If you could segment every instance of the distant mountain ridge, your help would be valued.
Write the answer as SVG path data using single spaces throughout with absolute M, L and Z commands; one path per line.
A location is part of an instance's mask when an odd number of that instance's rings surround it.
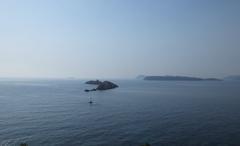
M 180 76 L 173 76 L 168 75 L 164 76 L 145 76 L 144 75 L 143 80 L 156 81 L 221 81 L 221 79 L 213 78 L 202 78 L 196 77 Z

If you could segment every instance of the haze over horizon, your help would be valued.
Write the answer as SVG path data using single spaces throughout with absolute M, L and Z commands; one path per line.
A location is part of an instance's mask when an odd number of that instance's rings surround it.
M 43 0 L 39 1 L 33 0 L 4 0 L 0 2 L 0 60 L 0 77 L 49 77 L 60 78 L 64 77 L 89 78 L 133 78 L 140 74 L 149 75 L 178 75 L 204 77 L 221 77 L 240 74 L 240 68 L 239 64 L 240 60 L 240 1 L 234 0 L 204 0 L 200 1 L 194 0 L 130 0 L 123 0 L 119 1 L 115 0 Z

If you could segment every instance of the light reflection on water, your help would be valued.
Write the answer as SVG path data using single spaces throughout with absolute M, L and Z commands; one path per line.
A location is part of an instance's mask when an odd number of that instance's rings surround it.
M 53 146 L 58 145 L 109 146 L 120 146 L 124 145 L 135 146 L 148 142 L 153 145 L 211 145 L 236 145 L 240 143 L 240 97 L 240 82 L 153 82 L 133 80 L 118 80 L 114 81 L 121 87 L 113 90 L 98 92 L 85 93 L 84 89 L 92 87 L 79 80 L 29 80 L 27 81 L 0 81 L 0 143 L 2 146 L 13 145 L 17 145 L 22 142 L 26 142 L 32 146 L 44 145 Z M 88 103 L 90 95 L 93 98 L 94 104 L 90 106 Z

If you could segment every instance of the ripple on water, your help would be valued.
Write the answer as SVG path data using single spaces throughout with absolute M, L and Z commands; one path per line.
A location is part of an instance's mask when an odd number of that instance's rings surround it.
M 31 136 L 24 136 L 26 137 L 22 137 L 10 139 L 3 140 L 0 144 L 0 146 L 18 146 L 22 143 L 26 143 L 33 137 Z

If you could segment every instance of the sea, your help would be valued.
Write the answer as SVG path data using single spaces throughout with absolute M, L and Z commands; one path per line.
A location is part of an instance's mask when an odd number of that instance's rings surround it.
M 30 146 L 140 146 L 147 143 L 153 146 L 240 146 L 240 82 L 234 81 L 154 81 L 132 80 L 110 80 L 119 85 L 120 87 L 112 90 L 91 92 L 84 92 L 85 89 L 91 89 L 95 87 L 94 85 L 88 85 L 84 84 L 85 80 L 71 79 L 0 79 L 0 146 L 18 146 L 22 143 L 26 143 Z M 93 104 L 89 103 L 91 97 Z

